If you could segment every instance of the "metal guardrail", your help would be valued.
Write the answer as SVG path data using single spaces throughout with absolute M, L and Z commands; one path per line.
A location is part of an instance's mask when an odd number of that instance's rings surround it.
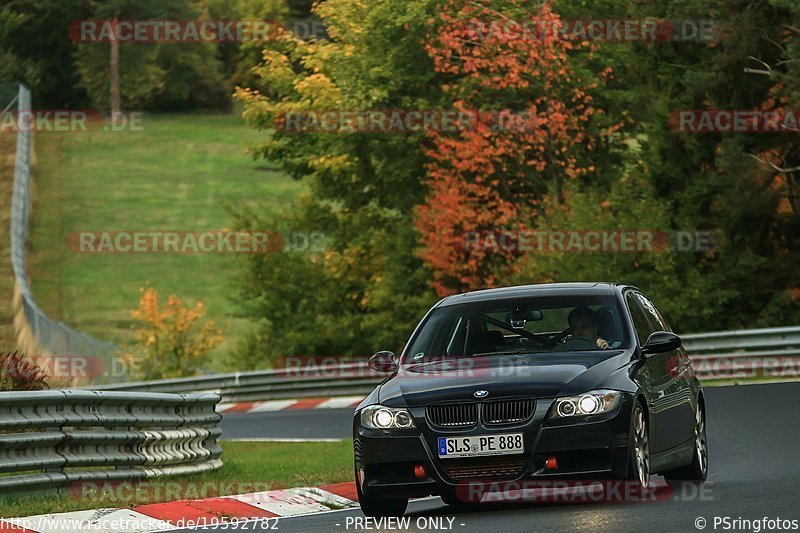
M 222 466 L 217 438 L 222 434 L 217 422 L 222 418 L 214 409 L 220 398 L 214 394 L 175 395 L 171 394 L 103 392 L 78 390 L 61 390 L 37 392 L 0 392 L 0 475 L 0 495 L 20 490 L 62 487 L 72 483 L 137 480 L 167 475 L 195 473 L 214 470 Z
M 740 378 L 748 377 L 758 372 L 778 378 L 785 377 L 800 377 L 800 327 L 783 327 L 777 328 L 714 332 L 682 335 L 683 343 L 692 360 L 694 370 L 701 379 Z
M 58 321 L 49 318 L 37 305 L 32 295 L 26 270 L 26 245 L 29 228 L 30 204 L 30 172 L 32 133 L 30 129 L 20 128 L 17 135 L 10 231 L 11 260 L 14 273 L 18 300 L 15 304 L 22 307 L 26 323 L 41 353 L 31 354 L 36 356 L 43 355 L 93 356 L 103 359 L 103 363 L 110 364 L 116 352 L 116 347 L 73 329 Z M 24 84 L 20 84 L 16 101 L 18 114 L 31 112 L 31 98 L 30 91 Z
M 134 383 L 124 383 L 102 386 L 101 390 L 167 392 L 213 391 L 221 395 L 223 403 L 367 394 L 386 376 L 371 371 L 362 363 L 351 363 L 345 365 L 286 369 L 232 373 Z M 791 371 L 791 377 L 797 377 L 800 372 L 800 327 L 780 328 L 687 334 L 681 336 L 685 348 L 692 358 L 694 368 L 700 379 L 731 378 L 745 377 L 755 370 L 767 370 L 775 372 L 777 377 Z
M 243 402 L 278 399 L 341 396 L 367 394 L 386 376 L 375 372 L 362 363 L 350 363 L 345 365 L 301 368 L 295 368 L 231 373 L 133 383 L 123 383 L 93 387 L 98 390 L 115 391 L 182 392 L 200 391 L 213 392 L 221 395 L 223 403 Z

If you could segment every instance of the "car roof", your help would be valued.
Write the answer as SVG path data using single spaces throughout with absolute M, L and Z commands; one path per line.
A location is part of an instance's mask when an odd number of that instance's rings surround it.
M 607 282 L 575 282 L 571 283 L 552 283 L 504 287 L 480 290 L 449 296 L 442 300 L 439 305 L 446 306 L 464 303 L 519 297 L 577 296 L 604 295 L 608 296 L 619 292 L 630 286 Z

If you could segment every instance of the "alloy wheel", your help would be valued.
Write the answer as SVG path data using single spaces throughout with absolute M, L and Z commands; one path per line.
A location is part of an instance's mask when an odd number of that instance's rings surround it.
M 647 429 L 643 409 L 637 406 L 634 415 L 634 436 L 635 464 L 637 472 L 637 479 L 642 487 L 648 487 L 650 479 L 649 460 L 649 445 Z
M 707 472 L 708 460 L 707 444 L 704 411 L 699 404 L 696 413 L 695 435 L 696 457 L 700 471 L 704 476 Z

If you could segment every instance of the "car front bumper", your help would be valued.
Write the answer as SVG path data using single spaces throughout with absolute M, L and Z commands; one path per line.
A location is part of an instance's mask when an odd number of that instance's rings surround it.
M 452 494 L 468 483 L 479 481 L 484 482 L 559 479 L 603 479 L 621 477 L 627 473 L 630 418 L 633 401 L 633 395 L 624 394 L 619 406 L 613 412 L 587 417 L 545 420 L 555 399 L 538 399 L 533 417 L 525 423 L 500 427 L 486 427 L 479 423 L 468 430 L 443 429 L 431 427 L 426 420 L 424 407 L 410 408 L 416 424 L 416 429 L 388 431 L 366 429 L 360 426 L 358 412 L 354 419 L 354 441 L 356 480 L 365 496 L 384 498 Z M 524 433 L 524 454 L 473 458 L 439 459 L 437 446 L 438 438 L 443 437 L 499 434 L 504 433 Z M 555 457 L 558 468 L 547 468 L 547 457 Z

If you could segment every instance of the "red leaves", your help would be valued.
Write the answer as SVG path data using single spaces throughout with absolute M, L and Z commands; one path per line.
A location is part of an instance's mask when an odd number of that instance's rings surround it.
M 25 391 L 42 390 L 47 388 L 46 380 L 47 376 L 41 367 L 26 360 L 24 356 L 15 352 L 0 354 L 0 390 L 9 391 Z
M 497 278 L 513 266 L 520 253 L 517 249 L 485 249 L 467 244 L 469 233 L 504 230 L 520 231 L 533 226 L 536 206 L 545 194 L 561 194 L 552 185 L 591 171 L 580 165 L 574 154 L 576 147 L 591 147 L 592 141 L 584 130 L 593 113 L 588 92 L 592 86 L 585 84 L 573 74 L 568 53 L 582 45 L 557 37 L 558 17 L 546 3 L 534 17 L 528 14 L 529 3 L 522 0 L 509 0 L 504 3 L 509 14 L 499 13 L 465 0 L 450 0 L 440 14 L 439 33 L 430 37 L 426 47 L 438 72 L 454 77 L 444 88 L 458 110 L 479 111 L 479 119 L 473 126 L 454 133 L 431 132 L 432 147 L 427 154 L 430 158 L 427 202 L 418 208 L 416 222 L 422 246 L 418 254 L 434 271 L 433 285 L 440 295 L 492 285 Z

